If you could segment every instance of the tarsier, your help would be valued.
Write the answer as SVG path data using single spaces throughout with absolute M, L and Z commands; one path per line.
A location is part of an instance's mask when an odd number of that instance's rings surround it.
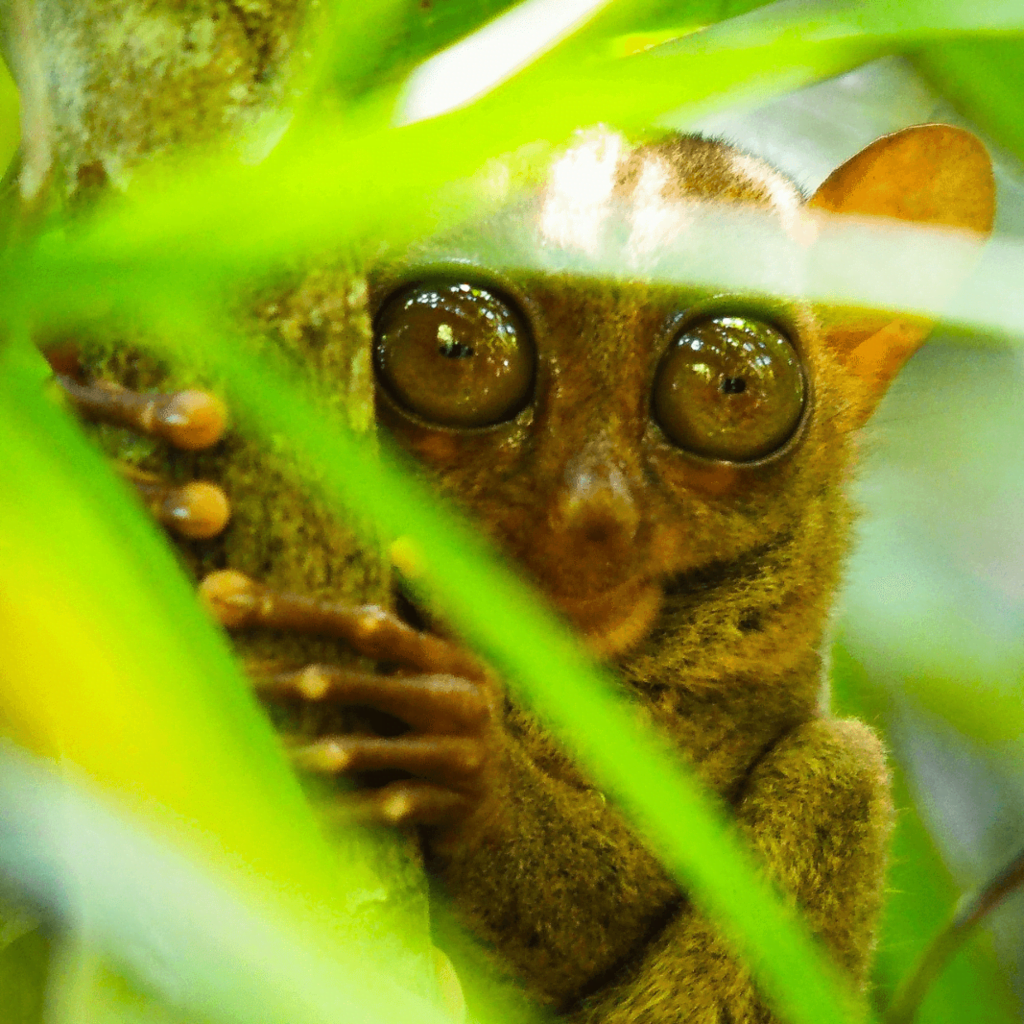
M 831 717 L 823 684 L 830 615 L 849 538 L 851 511 L 842 488 L 851 471 L 857 430 L 928 328 L 893 314 L 837 314 L 792 301 L 700 294 L 673 286 L 487 267 L 465 234 L 427 242 L 371 275 L 379 419 L 580 633 L 592 650 L 612 664 L 637 710 L 669 735 L 707 784 L 727 802 L 769 877 L 790 894 L 853 983 L 863 988 L 874 942 L 892 813 L 883 751 L 867 726 Z M 409 725 L 401 736 L 325 738 L 290 748 L 301 768 L 334 776 L 392 768 L 404 776 L 360 793 L 364 812 L 384 822 L 420 825 L 427 867 L 441 879 L 464 923 L 490 944 L 534 996 L 572 1020 L 620 1023 L 772 1020 L 747 972 L 609 803 L 471 655 L 447 638 L 415 629 L 387 614 L 320 606 L 297 595 L 277 595 L 230 571 L 205 580 L 205 595 L 226 625 L 332 632 L 347 637 L 357 650 L 404 665 L 388 676 L 316 665 L 263 680 L 264 692 L 374 707 Z M 767 209 L 791 234 L 806 228 L 812 211 L 890 217 L 986 233 L 992 224 L 993 184 L 986 150 L 968 131 L 931 124 L 880 139 L 835 171 L 809 201 L 775 169 L 720 142 L 682 135 L 635 147 L 609 131 L 587 132 L 556 158 L 536 196 L 518 206 L 523 240 L 550 255 L 589 251 L 598 226 L 614 212 L 624 267 L 686 230 L 687 211 L 711 201 Z M 220 414 L 210 399 L 171 398 L 170 413 L 141 398 L 150 427 L 197 447 L 217 437 Z M 225 510 L 214 494 L 178 498 L 176 517 L 199 533 L 221 529 Z M 96 415 L 140 416 L 98 408 L 111 395 L 79 387 L 76 398 Z

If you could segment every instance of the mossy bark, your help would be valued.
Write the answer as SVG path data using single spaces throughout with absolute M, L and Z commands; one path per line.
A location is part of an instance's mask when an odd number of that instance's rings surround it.
M 49 189 L 62 199 L 76 198 L 106 182 L 123 189 L 138 163 L 190 147 L 237 141 L 268 115 L 287 107 L 295 74 L 301 70 L 303 30 L 313 4 L 307 0 L 2 0 L 7 61 L 19 86 L 23 111 L 23 163 L 20 183 L 22 196 L 30 202 Z
M 267 125 L 282 123 L 303 69 L 315 0 L 0 0 L 6 57 L 22 94 L 23 145 L 18 183 L 22 213 L 76 209 L 102 190 L 127 188 L 135 167 L 148 160 L 206 146 L 234 147 L 273 134 Z M 180 453 L 109 427 L 93 430 L 110 455 L 177 481 L 202 477 L 222 483 L 232 503 L 232 519 L 224 535 L 211 541 L 177 543 L 183 563 L 197 577 L 214 568 L 236 568 L 276 588 L 355 603 L 388 601 L 389 579 L 379 548 L 363 546 L 300 482 L 295 468 L 269 445 L 232 433 L 209 453 Z M 228 297 L 255 346 L 276 346 L 299 363 L 320 396 L 345 415 L 353 428 L 369 433 L 374 428 L 365 281 L 353 270 L 319 264 L 283 271 L 279 283 L 253 295 Z M 414 841 L 390 832 L 375 839 L 370 857 L 387 890 L 366 930 L 393 950 L 392 963 L 403 982 L 433 996 L 435 981 L 427 929 L 426 890 Z M 122 333 L 78 339 L 86 374 L 143 389 L 199 385 L 217 388 L 194 368 L 164 365 L 139 353 L 147 333 L 142 323 L 133 339 Z M 351 661 L 353 657 L 339 642 L 254 632 L 235 638 L 241 656 L 296 664 Z M 278 724 L 310 733 L 352 727 L 353 719 L 296 706 Z M 419 935 L 386 938 L 389 927 L 400 920 L 419 928 Z M 367 849 L 363 843 L 342 849 L 343 856 Z

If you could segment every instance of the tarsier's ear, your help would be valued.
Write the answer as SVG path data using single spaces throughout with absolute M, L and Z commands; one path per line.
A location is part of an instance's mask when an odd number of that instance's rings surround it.
M 983 237 L 991 231 L 995 202 L 991 163 L 985 147 L 970 131 L 946 125 L 930 124 L 910 127 L 877 140 L 835 170 L 809 201 L 809 206 L 831 213 L 883 217 L 966 230 Z M 932 325 L 917 317 L 845 310 L 824 313 L 827 341 L 850 372 L 864 384 L 863 418 L 867 418 L 904 362 L 919 347 Z

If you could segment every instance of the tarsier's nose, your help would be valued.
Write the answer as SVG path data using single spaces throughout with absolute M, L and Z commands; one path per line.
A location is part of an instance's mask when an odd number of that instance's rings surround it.
M 602 458 L 599 452 L 585 451 L 571 458 L 565 468 L 563 483 L 551 510 L 551 524 L 557 534 L 561 534 L 568 542 L 581 549 L 591 548 L 609 558 L 625 555 L 633 545 L 640 522 L 640 515 L 630 482 L 624 472 L 614 463 Z
M 615 633 L 639 602 L 649 611 L 656 604 L 643 589 L 648 583 L 647 575 L 638 576 L 638 565 L 642 564 L 642 506 L 638 498 L 641 486 L 607 443 L 596 441 L 584 446 L 565 462 L 548 506 L 546 518 L 534 534 L 527 563 L 542 586 L 585 635 L 604 638 L 607 631 Z
M 631 489 L 622 471 L 614 466 L 596 466 L 588 461 L 574 459 L 567 468 L 566 485 L 556 502 L 555 513 L 563 530 L 570 531 L 583 541 L 599 545 L 619 540 L 628 543 L 634 539 L 639 522 L 639 516 Z

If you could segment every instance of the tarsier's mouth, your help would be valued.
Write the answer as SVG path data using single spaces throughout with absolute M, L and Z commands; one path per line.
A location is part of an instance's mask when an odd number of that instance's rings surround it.
M 663 588 L 660 580 L 647 577 L 636 577 L 615 588 L 587 598 L 573 598 L 551 595 L 551 599 L 581 633 L 592 651 L 602 657 L 611 657 L 621 653 L 643 639 L 655 621 L 662 604 Z
M 662 607 L 664 594 L 663 579 L 643 576 L 633 578 L 614 588 L 586 598 L 570 597 L 546 592 L 551 605 L 563 614 L 576 629 L 591 652 L 604 659 L 619 655 L 643 639 L 652 627 Z M 399 585 L 396 592 L 401 617 L 420 630 L 439 626 L 414 597 Z

